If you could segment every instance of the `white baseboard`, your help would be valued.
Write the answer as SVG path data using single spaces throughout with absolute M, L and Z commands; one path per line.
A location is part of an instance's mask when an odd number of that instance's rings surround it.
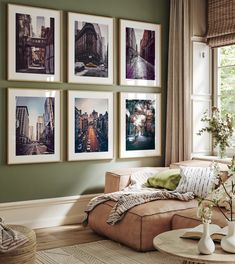
M 26 201 L 4 203 L 0 203 L 0 217 L 4 219 L 7 224 L 15 224 L 24 225 L 31 228 L 40 228 L 56 226 L 67 224 L 73 224 L 82 222 L 85 216 L 84 209 L 85 211 L 86 206 L 91 199 L 99 194 L 90 194 L 88 195 L 83 195 L 55 198 Z

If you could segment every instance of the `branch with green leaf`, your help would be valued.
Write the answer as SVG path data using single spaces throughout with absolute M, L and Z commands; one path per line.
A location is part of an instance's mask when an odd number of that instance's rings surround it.
M 234 155 L 231 165 L 228 165 L 229 169 L 229 178 L 224 182 L 221 181 L 219 187 L 211 191 L 209 198 L 198 198 L 198 217 L 201 218 L 204 223 L 208 222 L 209 224 L 211 221 L 213 207 L 216 207 L 228 221 L 235 221 L 235 157 Z M 220 175 L 217 171 L 215 177 L 219 178 L 221 176 Z
M 213 148 L 214 148 L 218 145 L 221 151 L 225 151 L 226 147 L 230 147 L 230 141 L 229 141 L 233 134 L 234 129 L 233 126 L 233 119 L 231 114 L 227 113 L 226 113 L 224 117 L 221 116 L 220 110 L 216 107 L 212 107 L 212 114 L 211 118 L 208 114 L 208 111 L 206 111 L 201 119 L 202 122 L 207 122 L 209 126 L 203 127 L 205 128 L 200 129 L 197 135 L 201 135 L 205 132 L 207 132 L 211 133 L 213 140 Z

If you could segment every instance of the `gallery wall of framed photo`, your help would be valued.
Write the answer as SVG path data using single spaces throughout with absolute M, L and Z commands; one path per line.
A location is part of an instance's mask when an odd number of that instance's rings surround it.
M 74 195 L 85 192 L 91 193 L 97 188 L 102 188 L 105 172 L 125 167 L 152 166 L 162 166 L 164 158 L 164 145 L 166 82 L 168 27 L 169 4 L 161 0 L 157 4 L 154 0 L 150 0 L 152 7 L 147 6 L 140 0 L 136 0 L 135 6 L 119 9 L 120 3 L 114 1 L 100 0 L 99 6 L 92 7 L 84 0 L 71 0 L 56 3 L 32 0 L 31 6 L 24 0 L 15 0 L 13 4 L 7 0 L 3 0 L 3 8 L 0 12 L 2 16 L 1 37 L 5 42 L 0 43 L 0 56 L 6 63 L 0 71 L 0 96 L 2 111 L 0 118 L 7 130 L 0 130 L 0 146 L 4 147 L 0 155 L 0 175 L 12 176 L 15 182 L 24 188 L 16 175 L 25 175 L 34 193 L 29 194 L 18 191 L 11 195 L 5 194 L 10 199 L 21 200 L 41 197 L 36 185 L 46 187 L 41 193 L 44 198 L 58 196 Z M 70 192 L 64 193 L 61 183 L 71 185 Z M 10 183 L 6 177 L 7 189 L 10 190 Z M 54 185 L 58 176 L 58 188 Z M 152 13 L 153 6 L 157 10 L 155 14 Z M 80 183 L 75 188 L 78 178 Z M 87 179 L 93 176 L 93 180 Z
M 61 11 L 9 4 L 8 9 L 8 80 L 29 81 L 59 82 L 62 80 L 61 75 L 60 55 L 61 51 Z M 60 90 L 9 89 L 8 98 L 8 164 L 61 161 L 60 146 Z M 68 12 L 68 47 L 67 51 L 68 63 L 68 82 L 77 83 L 109 85 L 113 84 L 113 51 L 114 41 L 113 34 L 114 22 L 113 18 Z M 115 111 L 113 104 L 113 92 L 73 90 L 68 92 L 68 133 L 67 137 L 68 147 L 68 161 L 104 159 L 113 159 L 113 115 Z M 161 25 L 121 19 L 119 23 L 120 47 L 120 84 L 136 86 L 161 86 Z M 160 94 L 140 93 L 121 93 L 120 100 L 120 145 L 119 158 L 135 158 L 161 155 L 161 105 Z

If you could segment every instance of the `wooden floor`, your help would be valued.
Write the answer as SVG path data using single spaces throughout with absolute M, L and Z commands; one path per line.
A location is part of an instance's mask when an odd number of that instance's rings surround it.
M 91 229 L 87 227 L 83 227 L 82 225 L 64 225 L 66 226 L 53 227 L 49 228 L 37 229 L 33 230 L 36 232 L 37 240 L 37 251 L 42 250 L 60 247 L 73 245 L 78 244 L 91 242 L 100 240 L 104 239 L 104 238 L 94 233 Z

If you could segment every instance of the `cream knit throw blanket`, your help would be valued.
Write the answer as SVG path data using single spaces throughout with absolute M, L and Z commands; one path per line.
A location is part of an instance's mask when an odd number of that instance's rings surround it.
M 183 201 L 188 201 L 194 198 L 193 193 L 179 193 L 174 191 L 170 191 L 157 189 L 153 190 L 143 190 L 138 192 L 132 191 L 123 191 L 105 194 L 94 198 L 90 201 L 85 211 L 88 215 L 96 206 L 109 200 L 115 201 L 116 202 L 110 213 L 110 214 L 106 222 L 111 225 L 115 224 L 122 219 L 126 211 L 138 205 L 146 203 L 152 201 L 156 200 L 177 199 Z
M 3 253 L 8 252 L 22 245 L 28 241 L 28 238 L 26 237 L 22 234 L 14 230 L 3 222 L 3 221 L 0 217 L 0 253 Z
M 88 215 L 96 206 L 109 200 L 116 202 L 110 213 L 109 217 L 106 221 L 108 224 L 113 225 L 120 221 L 125 215 L 126 211 L 138 205 L 146 203 L 151 201 L 158 200 L 175 199 L 183 201 L 188 201 L 194 199 L 194 194 L 191 192 L 185 193 L 181 193 L 173 191 L 169 191 L 164 189 L 148 188 L 144 185 L 149 177 L 156 173 L 156 170 L 154 173 L 150 170 L 141 170 L 136 172 L 131 175 L 131 184 L 127 187 L 121 191 L 101 195 L 92 199 L 89 203 L 85 211 L 88 214 L 84 222 L 85 224 L 88 219 Z

